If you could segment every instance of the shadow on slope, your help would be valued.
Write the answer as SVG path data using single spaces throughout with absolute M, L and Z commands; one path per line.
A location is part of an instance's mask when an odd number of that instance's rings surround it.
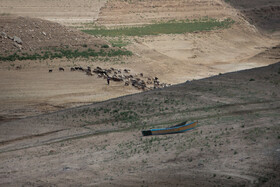
M 259 28 L 266 31 L 279 31 L 280 27 L 280 1 L 276 0 L 269 0 L 271 1 L 263 0 L 253 0 L 255 1 L 249 0 L 242 0 L 244 1 L 236 0 L 226 0 L 224 1 L 230 3 L 233 7 L 241 11 L 247 18 L 250 23 L 257 26 Z

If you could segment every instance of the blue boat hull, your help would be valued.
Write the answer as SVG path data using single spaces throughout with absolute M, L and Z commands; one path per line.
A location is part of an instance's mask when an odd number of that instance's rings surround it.
M 144 136 L 157 135 L 172 134 L 177 133 L 182 133 L 190 130 L 194 128 L 197 124 L 197 122 L 188 123 L 188 125 L 186 122 L 182 122 L 184 123 L 181 123 L 177 125 L 167 128 L 155 129 L 146 130 L 142 131 L 142 135 Z

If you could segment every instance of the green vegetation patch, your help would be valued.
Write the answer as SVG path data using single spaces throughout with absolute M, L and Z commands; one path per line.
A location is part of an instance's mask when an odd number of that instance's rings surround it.
M 61 58 L 65 57 L 69 59 L 74 58 L 80 58 L 78 57 L 85 58 L 101 56 L 106 56 L 110 57 L 119 56 L 131 56 L 132 52 L 126 50 L 122 50 L 118 49 L 118 50 L 113 49 L 106 51 L 102 49 L 100 51 L 96 51 L 92 49 L 88 48 L 90 49 L 82 51 L 77 50 L 65 49 L 57 49 L 45 51 L 42 51 L 41 54 L 36 53 L 32 54 L 24 53 L 19 53 L 21 54 L 15 53 L 14 54 L 7 56 L 1 56 L 0 54 L 0 61 L 5 61 L 26 60 L 41 60 L 50 59 Z M 103 48 L 107 48 L 110 46 L 106 45 L 105 45 L 101 47 Z
M 116 121 L 132 122 L 138 121 L 139 120 L 139 116 L 136 112 L 132 111 L 125 111 L 118 113 L 114 116 Z
M 117 47 L 121 48 L 126 46 L 130 43 L 126 41 L 124 41 L 120 38 L 117 40 L 112 40 L 108 41 L 112 44 L 113 47 Z
M 83 30 L 83 32 L 93 35 L 100 36 L 107 36 L 111 37 L 122 36 L 142 36 L 147 35 L 170 34 L 180 34 L 190 32 L 202 31 L 206 31 L 225 28 L 228 28 L 235 22 L 231 19 L 226 19 L 222 21 L 217 20 L 215 19 L 203 18 L 203 19 L 188 21 L 190 20 L 178 21 L 171 21 L 164 23 L 158 23 L 145 26 L 141 27 L 126 27 L 115 29 L 96 28 L 91 30 Z

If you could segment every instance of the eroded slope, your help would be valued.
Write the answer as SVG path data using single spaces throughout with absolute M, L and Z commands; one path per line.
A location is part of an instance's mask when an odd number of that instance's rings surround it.
M 151 23 L 155 21 L 167 21 L 175 19 L 175 20 L 192 19 L 204 17 L 204 16 L 218 18 L 224 18 L 230 14 L 231 10 L 227 8 L 223 1 L 205 0 L 198 1 L 192 0 L 146 0 L 142 1 L 136 0 L 129 1 L 117 0 L 109 0 L 105 6 L 101 8 L 101 12 L 97 21 L 101 25 L 113 26 L 120 25 L 136 25 L 140 24 Z
M 245 15 L 246 19 L 247 19 L 254 25 L 263 30 L 271 32 L 279 31 L 280 29 L 280 2 L 277 0 L 272 0 L 268 1 L 264 0 L 245 1 L 235 0 L 227 0 L 228 3 Z

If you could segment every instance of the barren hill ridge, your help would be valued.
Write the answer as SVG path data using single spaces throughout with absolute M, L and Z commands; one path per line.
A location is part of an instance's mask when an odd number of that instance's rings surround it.
M 4 56 L 20 51 L 22 53 L 39 53 L 43 50 L 50 48 L 57 48 L 66 47 L 73 50 L 78 49 L 90 48 L 98 50 L 100 49 L 102 45 L 108 44 L 107 42 L 101 39 L 96 38 L 76 30 L 68 28 L 57 23 L 36 18 L 17 17 L 11 16 L 2 16 L 0 19 L 0 29 L 1 33 L 0 40 L 1 40 L 0 45 L 1 50 L 0 54 Z M 18 40 L 14 39 L 15 35 Z

